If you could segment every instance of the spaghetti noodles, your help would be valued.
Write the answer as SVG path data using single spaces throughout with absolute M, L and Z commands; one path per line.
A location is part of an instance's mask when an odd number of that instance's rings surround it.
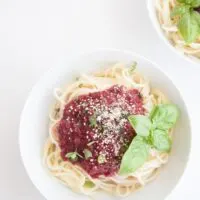
M 94 94 L 111 88 L 115 85 L 127 88 L 127 90 L 136 89 L 141 93 L 142 97 L 143 109 L 145 109 L 147 116 L 154 105 L 163 104 L 169 102 L 163 93 L 156 89 L 151 89 L 148 82 L 144 78 L 137 70 L 128 68 L 121 64 L 117 64 L 103 71 L 88 75 L 83 75 L 65 89 L 55 89 L 54 92 L 56 103 L 53 107 L 50 116 L 49 137 L 45 145 L 44 152 L 44 162 L 51 174 L 64 184 L 72 189 L 73 191 L 82 193 L 87 195 L 91 195 L 97 191 L 102 190 L 121 197 L 126 196 L 145 185 L 149 182 L 155 179 L 162 165 L 168 162 L 168 153 L 161 152 L 153 148 L 150 149 L 150 154 L 147 160 L 142 167 L 138 168 L 134 173 L 129 174 L 126 176 L 121 176 L 117 173 L 107 176 L 103 173 L 95 177 L 89 172 L 79 165 L 74 164 L 68 160 L 63 160 L 62 151 L 59 141 L 58 125 L 65 114 L 65 106 L 77 98 L 89 94 Z M 172 136 L 170 131 L 168 136 Z M 114 113 L 118 112 L 116 109 Z M 141 109 L 140 112 L 144 112 Z M 115 115 L 115 120 L 117 119 Z M 89 144 L 92 145 L 93 142 Z
M 172 11 L 175 7 L 177 5 L 177 1 L 175 0 L 155 0 L 156 4 L 157 16 L 160 24 L 166 36 L 173 45 L 176 48 L 185 54 L 193 57 L 200 58 L 200 36 L 195 42 L 188 44 L 186 43 L 180 34 L 178 30 L 177 23 L 178 18 L 174 18 L 172 19 L 170 15 Z

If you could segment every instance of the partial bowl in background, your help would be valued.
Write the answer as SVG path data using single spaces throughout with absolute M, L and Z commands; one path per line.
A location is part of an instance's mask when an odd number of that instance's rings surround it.
M 186 60 L 193 63 L 194 64 L 200 64 L 200 59 L 196 58 L 197 57 L 187 55 L 185 54 L 174 46 L 169 40 L 166 35 L 163 29 L 162 29 L 157 16 L 156 5 L 156 1 L 158 0 L 147 0 L 147 6 L 149 14 L 150 19 L 156 31 L 164 43 L 175 53 L 179 55 Z
M 174 189 L 184 175 L 184 172 L 188 162 L 190 155 L 191 136 L 190 121 L 187 109 L 183 99 L 171 79 L 152 62 L 134 53 L 130 52 L 110 49 L 112 50 L 101 50 L 86 54 L 67 61 L 63 65 L 57 66 L 44 75 L 34 87 L 28 98 L 21 116 L 19 142 L 20 140 L 20 147 L 21 155 L 24 165 L 29 176 L 33 183 L 44 196 L 47 200 L 86 200 L 88 197 L 73 192 L 50 175 L 42 164 L 42 154 L 45 141 L 48 135 L 48 130 L 49 116 L 48 118 L 49 109 L 54 100 L 53 93 L 53 89 L 69 82 L 82 72 L 88 72 L 95 71 L 99 68 L 108 64 L 120 62 L 125 64 L 137 61 L 139 70 L 149 79 L 152 86 L 158 88 L 166 94 L 172 102 L 178 105 L 181 111 L 181 116 L 174 131 L 173 146 L 169 162 L 166 166 L 164 166 L 156 180 L 146 186 L 142 189 L 125 198 L 127 200 L 142 200 L 151 199 L 158 200 L 165 199 Z M 118 198 L 101 193 L 96 195 L 96 200 L 100 199 L 113 200 Z

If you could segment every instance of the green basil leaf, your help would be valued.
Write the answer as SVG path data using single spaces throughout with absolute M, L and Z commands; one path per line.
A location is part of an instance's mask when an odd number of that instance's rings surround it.
M 168 132 L 166 131 L 155 129 L 157 130 L 155 130 L 152 132 L 151 137 L 152 143 L 155 148 L 160 151 L 169 152 L 171 148 L 171 141 L 168 135 Z
M 192 6 L 194 4 L 195 4 L 196 1 L 199 1 L 197 0 L 176 0 L 180 3 L 182 3 Z
M 150 113 L 149 117 L 152 121 L 152 119 L 157 111 L 158 110 L 158 106 L 156 106 L 158 105 L 154 106 Z
M 176 8 L 175 6 L 171 13 L 171 17 L 180 16 L 184 15 L 185 13 L 189 12 L 190 7 L 187 5 L 183 5 L 185 4 L 181 5 L 177 5 Z
M 189 4 L 194 8 L 196 8 L 200 6 L 200 0 L 194 0 Z
M 185 3 L 186 5 L 188 1 L 192 1 L 190 0 L 176 0 L 180 3 Z
M 136 136 L 132 141 L 128 149 L 123 156 L 120 167 L 119 174 L 121 175 L 125 175 L 133 172 L 143 165 L 148 158 L 149 154 L 149 147 L 144 138 L 140 136 Z
M 128 117 L 129 121 L 130 122 L 132 126 L 135 130 L 137 134 L 137 135 L 144 136 L 148 136 L 150 133 L 151 126 L 152 124 L 150 120 L 147 116 L 139 115 L 132 115 Z
M 180 19 L 178 24 L 178 28 L 180 33 L 183 38 L 188 44 L 194 42 L 198 37 L 200 33 L 200 28 L 198 23 L 196 19 L 192 13 L 193 12 L 187 12 L 189 13 L 185 13 Z
M 193 0 L 185 0 L 185 3 L 189 5 L 193 5 L 191 4 L 195 1 Z
M 160 104 L 162 105 L 157 105 L 156 108 L 152 109 L 154 110 L 151 116 L 151 119 L 153 123 L 153 128 L 157 129 L 166 130 L 167 130 L 173 127 L 177 121 L 179 116 L 179 111 L 176 105 L 170 104 Z
M 192 13 L 193 16 L 196 20 L 200 28 L 200 14 L 198 12 L 194 11 Z

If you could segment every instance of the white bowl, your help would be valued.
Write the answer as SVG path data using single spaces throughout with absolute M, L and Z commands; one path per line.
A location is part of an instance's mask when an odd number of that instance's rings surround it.
M 149 16 L 152 22 L 153 26 L 160 37 L 169 48 L 175 53 L 179 55 L 186 60 L 193 63 L 194 64 L 200 64 L 200 59 L 186 55 L 182 52 L 174 47 L 172 43 L 169 41 L 161 27 L 156 13 L 156 8 L 155 4 L 156 0 L 147 0 L 147 9 L 148 7 Z
M 169 162 L 162 170 L 160 174 L 156 180 L 149 184 L 139 191 L 124 199 L 127 200 L 144 200 L 148 199 L 161 200 L 166 198 L 172 191 L 178 183 L 183 175 L 189 159 L 190 151 L 191 136 L 190 123 L 186 106 L 177 88 L 166 74 L 159 69 L 156 65 L 144 58 L 131 52 L 116 50 L 100 50 L 69 60 L 62 65 L 56 66 L 40 79 L 40 80 L 34 87 L 26 103 L 21 117 L 20 130 L 20 135 L 19 139 L 20 143 L 21 156 L 28 174 L 33 183 L 44 196 L 49 200 L 76 200 L 86 200 L 88 197 L 75 193 L 50 176 L 42 163 L 42 157 L 43 147 L 48 135 L 48 115 L 50 106 L 54 100 L 53 93 L 53 88 L 58 87 L 70 81 L 81 72 L 87 72 L 94 71 L 98 68 L 107 64 L 118 62 L 129 63 L 133 61 L 137 61 L 139 70 L 150 80 L 153 87 L 156 87 L 163 91 L 174 103 L 178 105 L 181 111 L 181 116 L 174 132 L 174 141 L 172 151 Z M 114 200 L 117 197 L 112 197 L 106 194 L 96 194 L 96 199 Z

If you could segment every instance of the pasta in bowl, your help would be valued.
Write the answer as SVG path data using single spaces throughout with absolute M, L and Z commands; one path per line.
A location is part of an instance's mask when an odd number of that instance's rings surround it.
M 178 182 L 186 166 L 190 145 L 190 126 L 186 108 L 176 88 L 162 72 L 144 59 L 131 53 L 111 50 L 97 52 L 81 57 L 78 62 L 70 62 L 71 69 L 59 69 L 55 75 L 55 82 L 51 82 L 51 90 L 48 83 L 42 92 L 43 96 L 38 102 L 31 116 L 36 118 L 31 120 L 31 124 L 37 125 L 34 132 L 39 132 L 44 134 L 31 134 L 32 143 L 28 146 L 34 151 L 32 157 L 37 156 L 37 161 L 32 169 L 26 166 L 29 162 L 24 162 L 29 174 L 34 179 L 29 170 L 36 170 L 35 174 L 40 172 L 40 181 L 32 180 L 48 199 L 53 199 L 46 190 L 49 186 L 58 198 L 64 199 L 69 195 L 74 199 L 83 199 L 89 196 L 95 199 L 103 198 L 112 199 L 116 196 L 131 198 L 141 199 L 141 193 L 144 200 L 146 196 L 156 199 L 162 199 L 168 195 Z M 20 139 L 21 149 L 23 160 L 25 144 L 24 139 Z M 184 142 L 177 146 L 178 139 L 183 132 L 185 136 Z M 30 125 L 22 114 L 21 131 L 23 126 Z M 66 85 L 66 72 L 70 73 L 71 81 Z M 40 120 L 36 119 L 42 112 L 42 106 L 46 113 Z M 160 188 L 157 194 L 149 192 Z M 169 173 L 173 173 L 173 179 L 169 179 Z M 175 170 L 174 165 L 179 165 L 179 169 Z M 189 122 L 182 125 L 182 120 Z M 39 158 L 44 161 L 37 163 Z M 22 132 L 19 138 L 24 138 Z M 185 161 L 180 164 L 180 159 Z M 78 68 L 81 63 L 82 69 Z M 40 148 L 35 149 L 38 144 Z
M 161 37 L 165 42 L 169 46 L 174 50 L 188 60 L 198 64 L 200 63 L 199 58 L 200 60 L 200 36 L 199 32 L 200 28 L 200 5 L 199 1 L 195 0 L 148 0 L 148 8 L 150 16 L 154 26 Z

